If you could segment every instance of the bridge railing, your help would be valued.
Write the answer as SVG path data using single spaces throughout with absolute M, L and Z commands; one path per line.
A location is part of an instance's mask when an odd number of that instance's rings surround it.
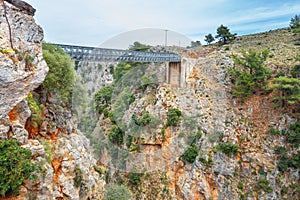
M 54 44 L 60 47 L 74 59 L 77 60 L 83 60 L 98 61 L 121 62 L 180 62 L 182 57 L 178 54 L 173 53 L 151 52 L 144 52 L 127 50 L 113 49 L 100 48 L 94 47 L 79 46 L 59 44 Z

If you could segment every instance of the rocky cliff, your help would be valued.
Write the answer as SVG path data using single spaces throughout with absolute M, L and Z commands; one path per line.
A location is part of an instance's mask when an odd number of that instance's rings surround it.
M 94 158 L 88 140 L 76 128 L 76 120 L 69 108 L 56 99 L 54 95 L 50 96 L 44 92 L 42 88 L 37 89 L 43 82 L 48 71 L 48 67 L 43 59 L 41 43 L 43 39 L 43 32 L 41 27 L 36 24 L 33 17 L 25 12 L 5 2 L 6 12 L 5 17 L 3 3 L 1 0 L 0 11 L 0 93 L 0 140 L 16 139 L 22 147 L 31 150 L 32 154 L 32 161 L 42 167 L 35 180 L 26 180 L 21 188 L 20 195 L 10 198 L 18 199 L 101 199 L 103 187 L 105 183 L 100 173 L 96 171 L 97 167 L 97 162 Z M 33 120 L 33 114 L 39 114 L 38 123 Z M 10 36 L 9 29 L 11 29 L 11 39 Z M 7 16 L 9 23 L 5 20 Z
M 260 50 L 268 49 L 270 56 L 264 64 L 271 70 L 274 76 L 281 71 L 288 75 L 293 67 L 300 64 L 296 57 L 299 52 L 299 47 L 292 45 L 286 46 L 282 42 L 293 44 L 293 33 L 287 29 L 281 29 L 262 34 L 240 37 L 232 44 L 224 46 L 211 46 L 189 50 L 175 49 L 183 55 L 182 65 L 189 61 L 189 70 L 185 71 L 185 87 L 175 88 L 163 82 L 165 66 L 146 67 L 142 65 L 130 71 L 120 80 L 115 83 L 112 99 L 105 112 L 100 115 L 100 119 L 93 134 L 94 147 L 101 163 L 106 167 L 112 182 L 118 182 L 127 185 L 133 192 L 135 198 L 140 199 L 256 199 L 287 199 L 298 198 L 299 194 L 299 146 L 289 142 L 289 132 L 299 136 L 299 129 L 290 130 L 299 122 L 299 103 L 289 107 L 279 107 L 274 99 L 276 92 L 259 90 L 244 100 L 233 95 L 233 83 L 228 70 L 235 66 L 232 55 L 241 55 L 242 50 L 248 51 L 250 47 Z M 178 123 L 174 123 L 178 118 L 174 117 L 174 109 L 181 112 Z M 282 165 L 290 166 L 283 170 Z M 280 155 L 280 148 L 284 156 Z
M 94 149 L 94 154 L 86 137 L 77 129 L 76 120 L 68 104 L 61 103 L 57 94 L 47 93 L 40 86 L 49 70 L 42 57 L 41 44 L 43 37 L 42 29 L 36 25 L 32 16 L 11 5 L 6 3 L 6 14 L 11 26 L 11 40 L 7 21 L 4 14 L 0 14 L 0 100 L 0 140 L 16 139 L 20 145 L 32 152 L 32 162 L 41 166 L 41 170 L 35 180 L 26 180 L 21 188 L 20 194 L 6 199 L 102 199 L 108 183 L 126 185 L 132 192 L 132 199 L 254 199 L 299 199 L 299 103 L 288 107 L 281 107 L 275 104 L 274 99 L 276 92 L 261 90 L 256 91 L 243 100 L 233 95 L 233 81 L 228 70 L 235 66 L 232 55 L 239 55 L 250 47 L 260 50 L 269 48 L 270 56 L 265 63 L 268 68 L 272 70 L 272 79 L 280 73 L 288 75 L 293 67 L 300 64 L 296 57 L 299 53 L 299 47 L 292 44 L 293 34 L 288 28 L 260 34 L 240 37 L 233 43 L 225 46 L 216 45 L 187 50 L 179 48 L 170 49 L 183 55 L 182 65 L 185 67 L 182 87 L 175 88 L 166 83 L 167 66 L 163 64 L 124 65 L 117 72 L 123 76 L 112 83 L 112 74 L 119 66 L 110 66 L 110 63 L 94 63 L 84 64 L 77 71 L 82 76 L 80 84 L 87 83 L 81 90 L 89 93 L 85 97 L 73 99 L 73 106 L 82 106 L 77 113 L 86 115 L 80 125 L 91 129 L 91 121 L 97 121 L 95 129 L 88 134 Z M 100 94 L 98 105 L 104 108 L 89 114 L 83 105 L 82 99 L 92 97 L 97 90 L 109 85 L 114 91 Z M 4 13 L 2 4 L 0 10 Z

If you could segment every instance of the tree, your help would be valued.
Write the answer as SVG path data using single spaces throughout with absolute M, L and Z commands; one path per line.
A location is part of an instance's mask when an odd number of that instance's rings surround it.
M 199 41 L 191 41 L 191 48 L 192 48 L 196 47 L 201 46 L 201 42 Z
M 235 90 L 232 94 L 241 95 L 246 98 L 250 94 L 257 89 L 262 88 L 266 85 L 266 79 L 270 77 L 271 73 L 264 65 L 265 60 L 268 58 L 268 52 L 269 51 L 265 50 L 261 52 L 256 52 L 251 49 L 247 52 L 242 50 L 242 57 L 234 56 L 233 57 L 236 66 L 242 67 L 240 68 L 229 68 L 229 72 L 232 76 L 232 80 L 235 85 Z
M 144 52 L 148 51 L 151 47 L 150 45 L 143 44 L 137 41 L 132 44 L 134 45 L 130 45 L 129 50 L 137 51 L 141 51 Z
M 210 44 L 215 40 L 213 36 L 211 35 L 213 34 L 208 33 L 210 34 L 206 35 L 204 41 L 205 41 L 208 43 L 206 44 Z
M 102 113 L 104 109 L 108 107 L 111 102 L 111 100 L 113 92 L 113 86 L 106 86 L 104 87 L 103 87 L 95 94 L 94 99 L 96 103 L 96 108 L 97 108 L 99 113 Z
M 271 87 L 281 92 L 281 94 L 278 99 L 281 99 L 281 106 L 283 107 L 286 105 L 292 105 L 298 102 L 300 102 L 300 80 L 297 78 L 292 78 L 285 76 L 281 76 L 277 78 L 275 78 L 275 85 L 274 83 Z
M 64 102 L 66 102 L 70 99 L 74 85 L 75 81 L 75 77 L 76 73 L 74 67 L 74 63 L 71 59 L 71 57 L 60 48 L 52 44 L 43 43 L 43 56 L 49 68 L 49 71 L 42 86 L 47 92 L 51 92 L 59 94 Z
M 123 142 L 124 133 L 122 129 L 115 125 L 113 126 L 112 127 L 108 135 L 110 142 L 115 143 L 113 144 L 121 145 Z
M 290 25 L 291 28 L 295 29 L 300 28 L 300 15 L 295 15 L 295 17 L 293 18 L 291 18 Z
M 234 39 L 236 35 L 237 34 L 232 34 L 230 33 L 230 29 L 227 27 L 223 25 L 221 25 L 221 26 L 217 28 L 217 35 L 215 37 L 216 39 L 219 38 L 219 42 L 225 44 L 229 41 L 235 40 Z

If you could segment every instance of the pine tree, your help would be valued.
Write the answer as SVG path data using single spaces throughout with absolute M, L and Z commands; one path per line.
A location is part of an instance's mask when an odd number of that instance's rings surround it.
M 208 33 L 210 34 L 206 35 L 204 41 L 206 41 L 208 45 L 210 44 L 215 40 L 213 36 L 211 35 L 213 34 Z
M 290 23 L 290 27 L 294 29 L 300 28 L 300 15 L 295 15 L 295 17 L 291 19 Z
M 217 28 L 217 35 L 215 37 L 217 40 L 219 37 L 219 42 L 225 44 L 229 41 L 231 41 L 235 39 L 236 34 L 232 34 L 230 33 L 230 29 L 227 27 L 223 25 L 221 25 L 221 26 Z
M 246 97 L 259 88 L 263 88 L 266 84 L 266 80 L 272 73 L 263 65 L 268 56 L 268 52 L 269 51 L 265 50 L 261 52 L 256 52 L 251 49 L 248 52 L 244 51 L 242 53 L 242 57 L 234 56 L 233 57 L 236 65 L 242 68 L 231 68 L 229 71 L 232 76 L 232 79 L 235 85 L 235 90 L 232 94 L 241 95 Z
M 292 78 L 285 76 L 281 76 L 277 78 L 275 78 L 275 85 L 274 83 L 271 87 L 281 92 L 280 96 L 277 98 L 281 100 L 281 106 L 283 107 L 286 105 L 292 105 L 298 102 L 300 102 L 300 80 L 297 78 Z

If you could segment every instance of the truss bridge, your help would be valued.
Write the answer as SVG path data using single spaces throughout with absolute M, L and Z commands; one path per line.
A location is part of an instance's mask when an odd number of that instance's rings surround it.
M 126 50 L 113 49 L 99 48 L 95 47 L 79 46 L 59 44 L 54 44 L 60 47 L 74 59 L 78 61 L 87 60 L 91 61 L 116 62 L 181 62 L 181 55 L 173 53 L 153 52 L 146 52 Z

